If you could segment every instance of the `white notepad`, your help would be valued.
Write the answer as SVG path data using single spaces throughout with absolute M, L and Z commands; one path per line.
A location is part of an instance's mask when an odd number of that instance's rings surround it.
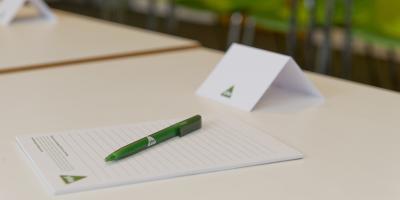
M 177 137 L 132 156 L 114 163 L 107 163 L 103 160 L 109 153 L 135 140 L 159 130 L 181 120 L 174 120 L 151 122 L 132 125 L 52 133 L 41 135 L 16 137 L 18 144 L 32 163 L 34 168 L 50 192 L 54 194 L 60 194 L 114 186 L 202 173 L 212 172 L 249 166 L 283 161 L 302 158 L 302 153 L 276 140 L 264 132 L 237 121 L 213 118 L 203 119 L 203 128 L 181 138 Z

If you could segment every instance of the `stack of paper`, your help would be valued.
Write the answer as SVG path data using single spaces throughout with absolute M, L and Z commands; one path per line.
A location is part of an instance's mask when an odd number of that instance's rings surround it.
M 17 142 L 30 160 L 50 192 L 57 194 L 87 190 L 168 178 L 223 170 L 301 158 L 301 153 L 279 142 L 264 132 L 239 122 L 223 119 L 205 119 L 203 123 L 203 128 L 182 138 L 177 137 L 125 159 L 112 163 L 105 163 L 104 158 L 113 151 L 131 142 L 179 121 L 175 120 L 153 122 L 131 125 L 54 133 L 44 135 L 24 136 L 17 137 Z

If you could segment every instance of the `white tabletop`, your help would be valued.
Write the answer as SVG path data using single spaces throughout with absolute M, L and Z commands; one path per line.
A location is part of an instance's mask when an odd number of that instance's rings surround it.
M 259 108 L 253 112 L 245 112 L 196 96 L 194 92 L 219 60 L 223 53 L 200 48 L 191 50 L 144 56 L 42 70 L 35 70 L 22 73 L 3 74 L 0 78 L 0 92 L 1 96 L 0 111 L 0 199 L 24 200 L 29 199 L 81 199 L 85 200 L 136 199 L 225 199 L 336 200 L 353 200 L 400 199 L 400 136 L 399 132 L 400 104 L 400 94 L 393 92 L 313 74 L 306 73 L 326 97 L 325 104 L 293 112 L 266 111 Z M 207 174 L 191 176 L 57 196 L 49 195 L 33 172 L 23 155 L 19 151 L 15 141 L 15 135 L 123 124 L 150 120 L 167 119 L 197 114 L 220 114 L 240 119 L 267 132 L 287 144 L 291 145 L 305 154 L 305 159 Z
M 32 16 L 34 10 L 27 8 L 22 10 L 19 20 L 7 27 L 0 26 L 0 72 L 5 72 L 30 68 L 45 67 L 87 61 L 146 54 L 181 49 L 191 48 L 199 46 L 197 42 L 190 40 L 148 31 L 137 28 L 129 27 L 113 23 L 61 11 L 54 11 L 58 19 L 56 23 L 51 23 L 39 18 L 35 18 L 29 19 L 28 16 Z

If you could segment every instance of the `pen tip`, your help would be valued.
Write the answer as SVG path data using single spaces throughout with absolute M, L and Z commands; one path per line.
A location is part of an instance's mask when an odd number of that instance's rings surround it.
M 105 161 L 108 162 L 115 160 L 116 157 L 112 154 L 110 155 L 105 158 Z

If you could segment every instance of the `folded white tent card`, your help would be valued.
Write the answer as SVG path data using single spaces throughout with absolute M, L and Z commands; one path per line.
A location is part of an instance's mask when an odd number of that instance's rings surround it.
M 233 44 L 213 71 L 197 91 L 197 94 L 247 111 L 251 111 L 264 95 L 267 99 L 269 94 L 267 91 L 271 90 L 283 90 L 295 94 L 323 99 L 322 95 L 306 77 L 299 67 L 291 57 L 255 48 L 237 44 Z M 277 92 L 270 92 L 271 96 Z
M 56 19 L 47 5 L 42 1 L 44 0 L 0 0 L 0 24 L 4 26 L 8 26 L 13 20 L 17 15 L 20 9 L 27 3 L 29 3 L 38 10 L 39 14 L 45 19 L 49 21 L 54 22 Z

